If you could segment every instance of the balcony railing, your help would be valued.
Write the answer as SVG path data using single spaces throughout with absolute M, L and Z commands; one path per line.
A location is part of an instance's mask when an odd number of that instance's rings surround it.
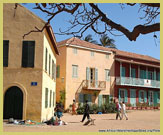
M 147 87 L 156 88 L 160 88 L 160 81 L 155 80 L 143 79 L 139 78 L 125 77 L 116 77 L 116 85 L 123 85 L 134 86 Z
M 88 80 L 83 80 L 83 84 L 81 85 L 83 85 L 83 89 L 97 90 L 102 90 L 106 89 L 106 81 L 102 81 Z

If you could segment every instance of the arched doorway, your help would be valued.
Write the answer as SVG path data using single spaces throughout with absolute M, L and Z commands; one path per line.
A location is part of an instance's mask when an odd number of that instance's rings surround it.
M 15 86 L 11 87 L 6 91 L 4 98 L 3 114 L 3 119 L 7 119 L 11 118 L 18 119 L 22 119 L 23 109 L 23 93 L 19 87 Z

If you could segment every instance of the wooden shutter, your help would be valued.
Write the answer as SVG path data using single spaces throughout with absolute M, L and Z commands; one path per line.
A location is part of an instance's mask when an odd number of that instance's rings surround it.
M 98 106 L 101 106 L 102 104 L 102 95 L 99 95 L 98 98 Z
M 45 88 L 45 108 L 49 107 L 48 106 L 48 88 Z
M 49 103 L 49 107 L 51 107 L 51 103 L 52 95 L 52 90 L 50 90 L 50 98 Z
M 49 75 L 51 75 L 51 55 L 49 53 Z
M 61 77 L 60 76 L 60 65 L 57 65 L 57 78 Z
M 139 95 L 138 99 L 139 97 L 139 103 L 141 103 L 141 92 L 140 90 L 138 95 Z
M 126 76 L 125 67 L 122 67 L 122 75 L 120 76 L 125 77 Z
M 147 103 L 147 91 L 144 91 L 144 102 Z
M 35 49 L 35 41 L 23 41 L 23 45 L 22 58 L 22 67 L 34 67 L 34 63 Z
M 47 63 L 48 53 L 48 49 L 46 47 L 45 58 L 45 71 L 47 71 Z
M 126 93 L 124 93 L 125 95 L 124 102 L 126 102 L 127 104 L 128 100 L 128 91 L 127 90 L 123 91 Z
M 86 70 L 86 80 L 90 80 L 90 68 L 87 67 Z
M 131 68 L 131 77 L 136 78 L 136 69 L 135 68 Z
M 8 61 L 9 47 L 9 40 L 3 40 L 3 67 L 8 67 Z
M 154 90 L 154 105 L 156 106 L 158 102 L 157 103 L 158 97 L 158 92 L 155 92 Z
M 98 69 L 95 68 L 95 86 L 97 89 L 98 85 Z

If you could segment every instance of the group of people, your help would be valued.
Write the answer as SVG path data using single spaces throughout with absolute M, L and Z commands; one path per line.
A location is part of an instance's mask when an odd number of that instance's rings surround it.
M 117 100 L 116 105 L 116 119 L 117 121 L 119 116 L 120 120 L 124 119 L 123 118 L 124 115 L 127 121 L 128 119 L 126 112 L 126 106 L 124 102 L 119 103 Z
M 120 104 L 117 100 L 116 105 L 116 119 L 117 121 L 119 116 L 120 120 L 124 119 L 123 118 L 124 115 L 127 121 L 128 119 L 126 112 L 126 106 L 124 102 L 120 102 Z M 90 106 L 89 108 L 88 100 L 86 100 L 86 102 L 85 106 L 82 120 L 79 122 L 84 122 L 85 118 L 87 117 L 88 120 L 90 120 L 90 114 L 89 116 L 90 110 Z M 60 119 L 63 115 L 62 113 L 63 111 L 63 106 L 62 108 L 61 104 L 57 104 L 55 109 L 53 110 L 55 111 L 54 115 L 58 117 L 59 121 Z M 72 109 L 72 115 L 77 114 L 76 111 L 76 105 L 75 100 L 73 100 Z

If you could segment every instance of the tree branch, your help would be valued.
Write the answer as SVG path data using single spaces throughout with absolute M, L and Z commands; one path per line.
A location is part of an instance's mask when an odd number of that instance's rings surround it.
M 91 3 L 89 5 L 97 11 L 102 18 L 101 21 L 105 22 L 106 24 L 112 28 L 113 28 L 125 34 L 126 37 L 131 41 L 136 41 L 137 37 L 141 34 L 146 34 L 157 31 L 160 31 L 160 23 L 158 23 L 146 26 L 142 25 L 138 25 L 134 27 L 133 31 L 131 32 L 127 29 L 121 25 L 114 22 L 108 18 L 106 16 L 95 4 Z

